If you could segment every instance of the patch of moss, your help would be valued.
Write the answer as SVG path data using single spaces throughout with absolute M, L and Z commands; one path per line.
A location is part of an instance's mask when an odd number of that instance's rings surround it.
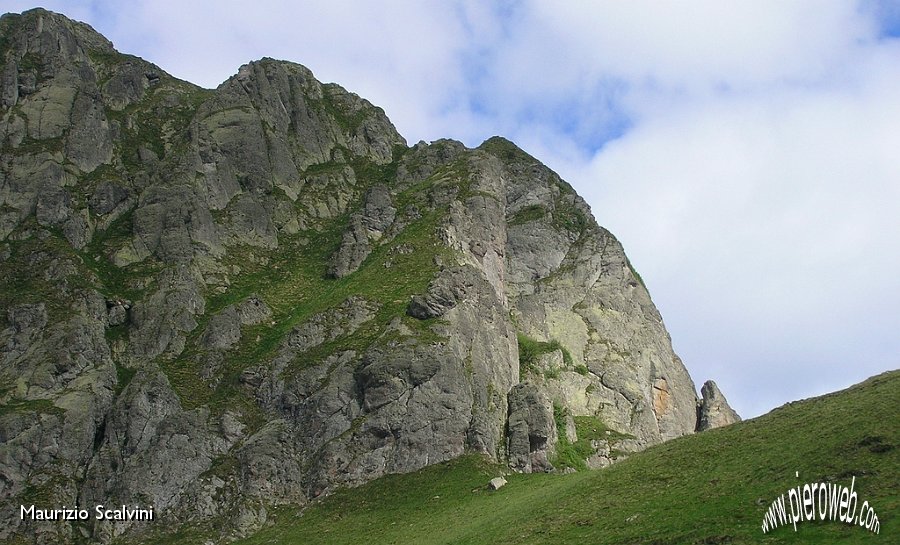
M 128 327 L 124 325 L 111 326 L 106 328 L 105 333 L 105 337 L 108 342 L 112 343 L 121 340 L 128 340 L 129 336 Z
M 218 477 L 225 479 L 234 472 L 240 466 L 233 455 L 226 453 L 215 458 L 210 464 L 209 468 L 200 475 L 201 478 Z
M 360 108 L 352 111 L 345 105 L 338 104 L 337 96 L 346 92 L 337 84 L 330 83 L 328 84 L 323 84 L 323 94 L 322 99 L 317 102 L 322 111 L 335 120 L 344 132 L 349 135 L 357 132 L 365 120 L 370 116 L 371 112 L 364 108 Z
M 607 427 L 599 418 L 592 416 L 576 416 L 572 418 L 575 424 L 577 440 L 571 444 L 566 436 L 568 409 L 554 403 L 554 417 L 557 428 L 558 436 L 555 458 L 550 461 L 557 468 L 571 468 L 581 471 L 587 470 L 586 459 L 591 456 L 594 452 L 591 442 L 595 440 L 606 440 L 613 444 L 618 441 L 632 436 L 620 433 Z
M 560 345 L 561 350 L 564 364 L 567 368 L 573 368 L 575 367 L 573 359 L 570 352 L 564 347 Z
M 510 226 L 525 224 L 543 218 L 547 213 L 546 209 L 543 206 L 535 204 L 526 207 L 518 211 L 511 217 L 507 221 Z
M 31 231 L 33 235 L 23 240 L 9 240 L 10 257 L 0 263 L 0 308 L 11 308 L 17 305 L 43 303 L 47 311 L 48 323 L 55 323 L 71 316 L 71 288 L 77 286 L 78 282 L 89 283 L 89 280 L 77 273 L 89 274 L 88 271 L 77 270 L 64 281 L 49 281 L 44 273 L 44 269 L 55 260 L 69 260 L 77 265 L 78 261 L 68 243 L 57 229 L 46 229 L 39 227 L 32 215 L 21 224 L 17 232 Z
M 106 114 L 109 119 L 119 122 L 122 128 L 118 151 L 126 170 L 137 173 L 143 169 L 137 151 L 142 147 L 152 150 L 161 159 L 166 159 L 170 150 L 184 150 L 188 145 L 191 132 L 187 129 L 200 105 L 212 96 L 212 91 L 170 78 L 165 78 L 149 89 L 141 101 L 131 104 L 121 111 L 107 110 Z
M 496 194 L 484 191 L 477 190 L 473 190 L 470 188 L 464 192 L 460 194 L 460 199 L 468 199 L 474 197 L 481 197 L 486 199 L 490 199 L 495 201 L 500 202 L 500 198 Z
M 60 490 L 66 490 L 71 482 L 69 478 L 58 475 L 52 475 L 47 480 L 44 474 L 45 481 L 40 484 L 36 484 L 29 482 L 26 484 L 24 490 L 19 497 L 19 501 L 21 505 L 51 506 L 56 504 Z
M 55 154 L 62 152 L 65 142 L 63 136 L 40 139 L 35 139 L 27 135 L 18 146 L 14 148 L 8 147 L 11 143 L 7 142 L 6 151 L 13 151 L 17 154 L 22 155 L 30 154 L 33 155 L 43 153 Z
M 94 238 L 83 250 L 75 252 L 86 267 L 95 274 L 100 283 L 94 287 L 109 298 L 118 298 L 138 301 L 146 294 L 148 280 L 154 277 L 162 269 L 162 265 L 151 258 L 141 262 L 122 267 L 116 265 L 113 261 L 112 257 L 116 251 L 133 238 L 133 210 L 129 210 L 110 224 L 106 230 L 96 232 Z
M 540 374 L 537 365 L 540 356 L 559 350 L 562 352 L 564 363 L 567 367 L 571 367 L 573 362 L 570 354 L 562 345 L 559 341 L 554 339 L 548 342 L 538 341 L 529 337 L 521 332 L 517 332 L 517 338 L 519 354 L 520 375 L 525 373 Z M 560 369 L 552 369 L 543 373 L 543 377 L 554 379 L 559 377 Z
M 425 344 L 440 343 L 445 342 L 449 339 L 435 332 L 435 328 L 442 324 L 447 324 L 448 322 L 441 318 L 431 318 L 422 320 L 406 315 L 404 309 L 404 314 L 400 317 L 402 325 L 410 331 L 411 335 L 403 335 L 396 331 L 387 332 L 379 336 L 378 341 L 379 345 L 385 345 L 410 339 L 414 339 L 418 343 Z
M 44 63 L 43 57 L 37 53 L 27 52 L 18 60 L 18 69 L 26 71 L 32 70 L 39 73 L 43 69 Z
M 123 56 L 115 51 L 95 49 L 90 49 L 88 52 L 88 56 L 93 63 L 103 68 L 109 68 L 113 67 L 121 62 Z
M 56 406 L 51 400 L 44 399 L 26 400 L 21 400 L 15 399 L 0 405 L 0 415 L 17 412 L 34 412 L 40 414 L 53 414 L 60 415 L 65 413 L 65 410 Z
M 8 13 L 0 17 L 0 61 L 5 62 L 7 55 L 12 47 L 12 36 L 13 30 L 20 22 L 21 18 L 20 14 Z
M 527 153 L 512 142 L 505 138 L 499 136 L 495 136 L 490 138 L 481 144 L 478 149 L 488 152 L 497 157 L 506 163 L 514 162 L 518 162 L 527 164 L 538 163 L 537 159 Z
M 556 200 L 554 208 L 552 212 L 552 225 L 557 229 L 573 233 L 580 237 L 586 228 L 591 223 L 589 219 L 582 210 L 573 204 L 567 202 L 561 198 Z
M 558 404 L 554 403 L 554 418 L 557 430 L 557 441 L 555 455 L 551 459 L 551 464 L 557 468 L 573 468 L 579 471 L 583 471 L 587 469 L 585 459 L 589 453 L 583 455 L 582 451 L 573 444 L 569 443 L 566 433 L 566 418 L 568 415 L 568 410 Z
M 640 274 L 636 270 L 633 266 L 631 262 L 626 257 L 626 262 L 629 269 L 632 274 L 635 278 L 640 284 L 642 287 L 647 288 Z
M 118 396 L 130 383 L 136 373 L 136 370 L 128 368 L 116 362 L 117 383 L 115 391 Z
M 342 170 L 347 164 L 334 161 L 329 161 L 322 163 L 317 163 L 307 166 L 304 172 L 304 175 L 309 176 L 325 173 L 333 172 Z
M 382 184 L 390 186 L 396 178 L 397 166 L 397 162 L 393 162 L 385 164 L 380 164 L 364 159 L 355 159 L 350 163 L 356 175 L 357 181 L 362 183 L 367 187 L 378 184 Z

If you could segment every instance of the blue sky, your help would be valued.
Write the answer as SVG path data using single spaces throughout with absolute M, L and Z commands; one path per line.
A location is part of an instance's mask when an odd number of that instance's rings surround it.
M 268 55 L 306 64 L 322 81 L 335 81 L 382 106 L 410 143 L 452 136 L 473 147 L 494 133 L 507 136 L 566 178 L 588 200 L 599 223 L 617 235 L 646 282 L 697 385 L 713 377 L 742 416 L 756 416 L 788 401 L 840 389 L 879 372 L 900 367 L 900 82 L 900 2 L 819 0 L 568 2 L 393 1 L 385 2 L 195 1 L 75 1 L 44 1 L 43 6 L 92 24 L 125 52 L 140 55 L 177 76 L 208 87 L 216 86 L 246 62 Z M 3 9 L 20 12 L 34 4 L 7 0 Z

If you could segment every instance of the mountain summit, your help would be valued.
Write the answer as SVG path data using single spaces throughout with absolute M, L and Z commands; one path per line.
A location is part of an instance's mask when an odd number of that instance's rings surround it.
M 40 9 L 0 18 L 0 297 L 5 323 L 0 330 L 0 497 L 5 507 L 153 506 L 155 521 L 38 521 L 3 512 L 0 540 L 33 535 L 39 542 L 66 543 L 174 531 L 182 524 L 207 525 L 226 538 L 261 528 L 272 505 L 303 504 L 330 491 L 477 452 L 524 472 L 602 467 L 627 454 L 698 429 L 698 399 L 693 381 L 673 349 L 659 313 L 616 238 L 596 223 L 586 203 L 560 177 L 507 140 L 495 136 L 474 150 L 450 139 L 408 146 L 381 109 L 337 85 L 320 83 L 304 66 L 267 58 L 248 64 L 213 91 L 179 80 L 140 58 L 124 55 L 88 26 Z M 725 424 L 737 417 L 712 385 L 702 427 Z

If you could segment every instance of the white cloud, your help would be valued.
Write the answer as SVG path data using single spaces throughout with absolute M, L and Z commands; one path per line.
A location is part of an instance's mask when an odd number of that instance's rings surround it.
M 896 68 L 897 48 L 887 43 L 884 51 L 873 51 L 866 72 L 846 87 L 804 89 L 785 87 L 759 95 L 719 97 L 685 104 L 647 119 L 622 138 L 608 144 L 587 165 L 573 166 L 570 176 L 592 204 L 599 220 L 621 236 L 632 259 L 646 280 L 671 329 L 675 345 L 698 381 L 716 377 L 736 406 L 746 414 L 756 414 L 789 398 L 835 389 L 896 366 L 899 343 L 894 333 L 900 326 L 900 255 L 894 250 L 900 237 L 900 162 L 894 144 L 900 131 L 900 70 Z
M 844 54 L 848 46 L 869 32 L 869 25 L 850 2 L 751 0 L 725 2 L 709 0 L 687 2 L 644 0 L 628 2 L 562 3 L 535 2 L 535 19 L 550 27 L 590 63 L 603 72 L 615 74 L 634 80 L 646 77 L 665 84 L 691 86 L 722 82 L 733 84 L 766 82 L 781 78 L 817 77 Z

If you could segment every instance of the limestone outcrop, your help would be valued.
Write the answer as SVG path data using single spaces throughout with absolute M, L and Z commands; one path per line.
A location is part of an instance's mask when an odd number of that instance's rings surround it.
M 731 408 L 726 399 L 714 381 L 710 380 L 704 383 L 701 389 L 701 393 L 702 397 L 698 406 L 697 431 L 702 431 L 724 426 L 741 421 L 739 415 Z

